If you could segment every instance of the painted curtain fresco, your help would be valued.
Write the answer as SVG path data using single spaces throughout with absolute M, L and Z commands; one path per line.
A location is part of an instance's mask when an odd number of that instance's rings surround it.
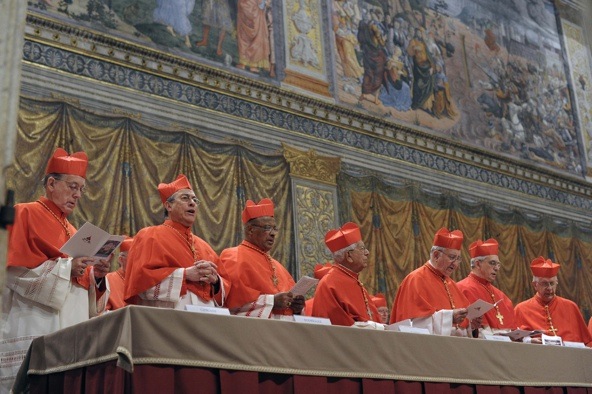
M 306 45 L 318 31 L 306 17 L 306 28 L 298 31 L 305 65 L 326 61 L 333 68 L 335 98 L 340 105 L 373 114 L 392 122 L 445 135 L 458 141 L 537 165 L 580 175 L 586 172 L 586 155 L 577 129 L 554 5 L 551 0 L 327 0 L 330 8 L 329 25 L 322 27 L 335 49 L 334 56 L 320 53 L 312 45 Z M 287 10 L 279 0 L 29 0 L 30 8 L 174 54 L 231 70 L 243 69 L 254 78 L 277 82 L 283 73 L 276 69 L 280 55 L 293 45 L 280 42 L 282 26 L 277 17 Z M 290 1 L 292 11 L 317 9 L 320 0 Z

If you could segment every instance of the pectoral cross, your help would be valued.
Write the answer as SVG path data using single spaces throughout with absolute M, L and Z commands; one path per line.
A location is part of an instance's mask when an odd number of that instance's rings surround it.
M 504 318 L 502 314 L 501 314 L 499 310 L 497 310 L 497 314 L 495 316 L 498 320 L 501 326 L 503 323 L 503 318 Z
M 554 336 L 556 336 L 558 331 L 554 326 L 553 324 L 551 315 L 547 304 L 546 306 L 545 304 L 544 308 L 547 315 L 547 320 L 549 324 L 550 327 L 548 331 L 552 332 Z

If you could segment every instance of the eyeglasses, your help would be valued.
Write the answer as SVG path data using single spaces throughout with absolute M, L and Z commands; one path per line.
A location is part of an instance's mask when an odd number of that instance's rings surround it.
M 79 185 L 75 182 L 69 182 L 65 180 L 59 179 L 55 179 L 54 177 L 55 181 L 63 182 L 66 183 L 67 187 L 71 190 L 72 193 L 80 192 L 80 194 L 84 194 L 86 190 L 85 186 L 81 186 Z
M 359 245 L 355 247 L 352 251 L 357 249 L 358 250 L 362 251 L 363 252 L 367 251 L 368 250 L 366 246 L 365 248 L 365 245 Z
M 199 205 L 201 202 L 195 196 L 191 196 L 187 194 L 183 194 L 183 195 L 178 196 L 178 200 L 179 200 L 184 203 L 187 203 L 192 202 L 197 205 Z
M 554 281 L 549 282 L 541 281 L 536 282 L 542 287 L 545 288 L 550 287 L 552 288 L 558 285 L 558 282 Z
M 255 224 L 250 224 L 254 227 L 260 228 L 261 229 L 265 232 L 272 232 L 270 231 L 278 232 L 279 230 L 279 228 L 277 226 L 265 225 L 264 226 Z
M 496 267 L 501 268 L 501 262 L 497 261 L 495 261 L 491 260 L 493 261 L 488 261 L 488 263 L 491 267 L 495 268 Z
M 460 254 L 458 255 L 448 254 L 444 252 L 441 252 L 445 255 L 446 255 L 451 262 L 460 262 L 462 260 L 462 256 Z

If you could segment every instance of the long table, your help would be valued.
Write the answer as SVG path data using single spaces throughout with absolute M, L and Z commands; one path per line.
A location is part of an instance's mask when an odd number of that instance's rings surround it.
M 592 393 L 592 350 L 393 332 L 208 314 L 135 306 L 130 306 L 34 340 L 15 384 L 15 391 L 48 392 L 185 392 L 248 392 L 381 392 L 425 393 L 460 392 L 563 392 Z

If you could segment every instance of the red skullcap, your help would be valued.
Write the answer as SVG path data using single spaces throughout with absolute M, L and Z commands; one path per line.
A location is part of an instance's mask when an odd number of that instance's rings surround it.
M 125 252 L 129 251 L 132 245 L 133 241 L 133 237 L 127 237 L 120 245 L 120 252 Z
M 56 150 L 48 162 L 45 173 L 46 175 L 50 173 L 76 175 L 85 178 L 88 164 L 88 158 L 85 152 L 77 152 L 71 155 L 69 155 L 63 148 L 57 148 Z
M 335 252 L 358 242 L 362 239 L 360 231 L 358 225 L 352 222 L 348 222 L 339 229 L 333 229 L 327 232 L 325 236 L 325 242 L 327 246 L 331 252 Z
M 387 303 L 386 300 L 385 295 L 381 293 L 378 293 L 371 297 L 372 302 L 374 302 L 374 303 L 377 308 L 382 307 L 387 307 Z
M 532 272 L 534 276 L 542 278 L 551 278 L 557 276 L 560 266 L 559 264 L 554 263 L 549 259 L 545 259 L 541 255 L 532 261 L 530 267 Z
M 178 191 L 184 189 L 188 189 L 193 190 L 186 176 L 180 173 L 177 178 L 172 182 L 167 184 L 161 183 L 157 186 L 163 205 L 168 198 Z
M 242 213 L 242 220 L 243 224 L 247 223 L 250 220 L 261 217 L 274 217 L 274 205 L 272 200 L 268 198 L 264 198 L 257 204 L 250 200 L 246 200 L 246 205 Z
M 434 239 L 433 246 L 443 247 L 443 248 L 459 250 L 462 248 L 463 237 L 463 233 L 459 230 L 450 231 L 445 228 L 440 228 L 436 233 Z
M 493 255 L 498 255 L 498 243 L 495 239 L 491 238 L 485 241 L 479 240 L 472 243 L 469 247 L 469 253 L 471 258 L 486 256 Z
M 314 277 L 319 280 L 329 272 L 332 267 L 332 263 L 325 263 L 324 265 L 322 264 L 316 264 L 314 268 Z

